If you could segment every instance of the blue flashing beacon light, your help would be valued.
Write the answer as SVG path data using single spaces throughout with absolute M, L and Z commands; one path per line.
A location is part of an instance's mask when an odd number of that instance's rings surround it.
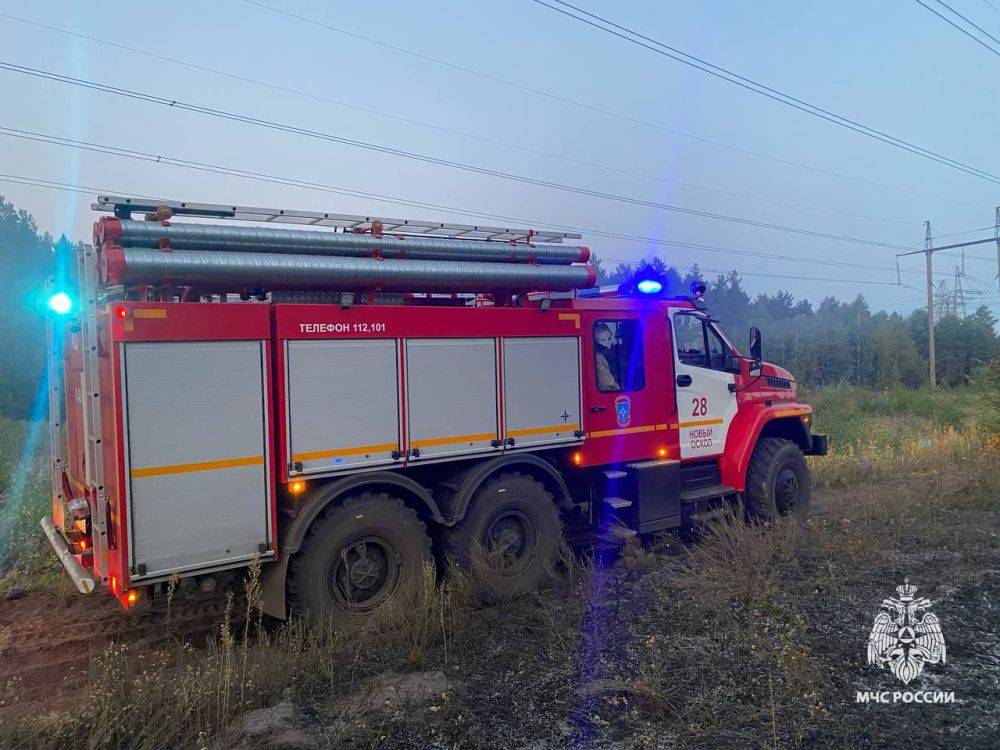
M 50 297 L 48 301 L 48 307 L 54 312 L 59 315 L 64 315 L 68 313 L 72 310 L 73 304 L 72 300 L 69 295 L 64 292 L 57 292 Z
M 635 287 L 640 293 L 649 295 L 656 294 L 662 291 L 663 285 L 661 281 L 649 278 L 640 280 Z

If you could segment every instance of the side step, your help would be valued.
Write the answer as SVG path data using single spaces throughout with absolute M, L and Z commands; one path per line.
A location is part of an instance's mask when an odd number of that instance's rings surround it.
M 736 490 L 732 487 L 720 484 L 717 484 L 709 486 L 695 489 L 687 490 L 680 492 L 680 496 L 682 504 L 687 504 L 696 503 L 719 498 L 729 495 L 736 494 Z
M 633 501 L 619 497 L 603 497 L 601 502 L 613 510 L 620 510 L 628 508 L 633 505 Z

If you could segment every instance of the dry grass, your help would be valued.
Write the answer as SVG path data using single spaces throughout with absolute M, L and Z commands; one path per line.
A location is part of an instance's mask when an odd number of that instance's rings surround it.
M 805 523 L 745 524 L 736 512 L 708 526 L 696 542 L 669 556 L 636 546 L 626 548 L 622 564 L 609 568 L 592 558 L 566 560 L 560 584 L 542 594 L 476 611 L 468 585 L 459 575 L 436 587 L 431 569 L 415 598 L 386 610 L 379 624 L 347 631 L 290 623 L 269 629 L 261 624 L 253 574 L 238 605 L 234 600 L 215 638 L 205 649 L 184 645 L 150 652 L 115 645 L 96 660 L 82 713 L 4 722 L 0 745 L 18 747 L 207 747 L 245 711 L 286 699 L 315 708 L 317 728 L 335 746 L 344 741 L 362 747 L 620 746 L 638 748 L 672 744 L 694 746 L 893 746 L 896 716 L 866 712 L 850 703 L 855 688 L 890 683 L 864 663 L 863 640 L 876 604 L 907 574 L 934 600 L 959 665 L 936 671 L 937 688 L 966 690 L 965 714 L 944 711 L 908 716 L 907 743 L 928 748 L 964 733 L 956 746 L 974 746 L 998 715 L 992 693 L 975 694 L 975 684 L 1000 678 L 989 666 L 971 667 L 969 653 L 1000 636 L 982 601 L 1000 596 L 1000 586 L 986 575 L 1000 555 L 1000 464 L 994 457 L 969 462 L 962 472 L 947 472 L 839 493 Z M 432 707 L 383 706 L 347 712 L 336 707 L 380 675 L 421 669 L 443 670 L 449 689 Z
M 840 487 L 904 476 L 911 474 L 945 470 L 976 460 L 983 454 L 984 448 L 996 447 L 996 437 L 984 434 L 971 425 L 960 430 L 952 427 L 927 430 L 914 430 L 901 423 L 892 441 L 873 435 L 842 446 L 832 445 L 828 456 L 809 460 L 814 481 L 818 486 Z
M 93 662 L 86 700 L 78 712 L 6 719 L 0 730 L 0 747 L 61 748 L 69 747 L 120 748 L 202 747 L 248 710 L 271 704 L 288 696 L 337 695 L 357 689 L 379 661 L 409 670 L 421 666 L 429 648 L 447 643 L 450 632 L 465 625 L 471 609 L 471 594 L 460 578 L 456 585 L 436 586 L 432 566 L 425 567 L 423 587 L 413 596 L 381 610 L 379 619 L 345 630 L 294 621 L 266 628 L 260 594 L 260 562 L 252 563 L 241 597 L 228 593 L 224 615 L 214 637 L 201 649 L 183 641 L 170 648 L 138 649 L 120 644 L 111 645 Z M 373 653 L 399 655 L 372 662 Z

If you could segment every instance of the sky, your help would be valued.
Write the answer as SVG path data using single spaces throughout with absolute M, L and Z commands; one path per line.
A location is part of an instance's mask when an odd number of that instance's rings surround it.
M 316 0 L 222 0 L 157 4 L 35 0 L 31 3 L 0 2 L 0 61 L 468 166 L 568 186 L 587 195 L 190 111 L 0 69 L 0 194 L 35 215 L 42 230 L 89 241 L 95 215 L 89 204 L 96 193 L 510 226 L 551 225 L 583 228 L 584 241 L 607 263 L 657 254 L 676 266 L 740 272 L 750 294 L 785 289 L 815 303 L 830 294 L 846 300 L 863 293 L 873 308 L 906 312 L 924 305 L 924 255 L 901 258 L 897 285 L 896 248 L 850 242 L 669 210 L 668 206 L 902 247 L 923 247 L 925 219 L 940 243 L 992 237 L 1000 183 L 960 172 L 800 112 L 567 17 L 531 0 L 320 2 Z M 838 3 L 575 0 L 574 4 L 719 66 L 992 174 L 1000 174 L 996 135 L 1000 111 L 996 90 L 1000 59 L 912 0 L 843 0 Z M 279 184 L 11 137 L 10 129 L 296 180 L 298 185 Z M 971 310 L 982 300 L 1000 314 L 996 245 L 967 248 L 963 283 Z M 1000 0 L 948 0 L 952 7 L 1000 38 Z M 956 253 L 935 255 L 935 278 L 952 284 L 961 258 Z M 24 177 L 81 187 L 79 193 L 22 183 Z M 388 197 L 437 207 L 399 205 Z M 303 181 L 334 189 L 305 188 Z

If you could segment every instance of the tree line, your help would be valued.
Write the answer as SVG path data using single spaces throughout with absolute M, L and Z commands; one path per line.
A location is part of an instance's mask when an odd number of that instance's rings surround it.
M 655 257 L 638 267 L 622 264 L 606 270 L 597 262 L 601 284 L 625 283 L 641 275 L 655 274 L 665 279 L 668 289 L 683 293 L 695 280 L 706 284 L 705 302 L 735 345 L 743 347 L 748 327 L 756 324 L 763 332 L 765 358 L 790 369 L 800 381 L 811 386 L 848 383 L 864 387 L 919 386 L 928 380 L 926 311 L 917 309 L 907 316 L 872 311 L 862 295 L 847 303 L 828 296 L 815 305 L 783 291 L 748 296 L 736 271 L 708 279 L 695 267 L 683 272 Z M 54 273 L 54 237 L 39 230 L 35 218 L 0 196 L 0 287 L 4 292 L 4 309 L 0 315 L 0 415 L 28 419 L 34 407 L 44 403 L 43 382 L 45 347 L 45 279 Z M 995 330 L 996 320 L 985 305 L 967 317 L 947 316 L 936 324 L 938 381 L 948 387 L 967 383 L 974 370 L 1000 355 L 1000 341 Z
M 764 358 L 789 369 L 801 383 L 811 386 L 850 384 L 862 387 L 885 388 L 897 385 L 919 387 L 929 380 L 927 308 L 914 310 L 907 315 L 872 311 L 867 300 L 860 294 L 852 301 L 841 301 L 829 295 L 815 305 L 784 290 L 751 296 L 743 289 L 741 276 L 735 271 L 707 279 L 695 265 L 683 273 L 656 256 L 638 265 L 620 264 L 609 270 L 599 266 L 599 279 L 602 284 L 630 284 L 641 278 L 654 276 L 664 280 L 667 290 L 686 294 L 694 281 L 706 284 L 704 303 L 735 346 L 744 350 L 749 326 L 757 326 L 763 332 Z M 1000 341 L 996 329 L 997 319 L 984 304 L 968 316 L 947 315 L 936 322 L 936 373 L 939 384 L 952 387 L 968 383 L 974 372 L 1000 355 Z

